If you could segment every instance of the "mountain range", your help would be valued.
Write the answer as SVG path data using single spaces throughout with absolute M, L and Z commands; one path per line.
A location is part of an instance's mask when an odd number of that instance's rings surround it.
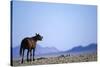
M 83 52 L 90 51 L 94 52 L 92 51 L 97 51 L 97 44 L 93 43 L 91 44 L 90 44 L 86 46 L 78 46 L 74 47 L 71 49 L 66 52 Z
M 38 55 L 44 55 L 49 54 L 47 55 L 55 54 L 59 54 L 70 53 L 75 52 L 73 53 L 78 52 L 88 52 L 86 51 L 91 52 L 95 51 L 96 53 L 97 49 L 97 44 L 93 43 L 91 44 L 90 44 L 87 46 L 78 46 L 74 47 L 69 50 L 63 51 L 59 51 L 57 48 L 53 47 L 43 47 L 39 45 L 37 45 L 35 53 L 36 57 Z M 18 47 L 14 47 L 13 46 L 12 51 L 13 58 L 15 58 L 19 56 L 19 50 L 20 46 L 16 46 Z M 28 51 L 24 51 L 26 52 Z M 27 53 L 25 53 L 25 54 L 26 54 Z

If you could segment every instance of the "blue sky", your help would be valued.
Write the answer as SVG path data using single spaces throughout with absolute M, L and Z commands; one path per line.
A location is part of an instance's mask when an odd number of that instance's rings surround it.
M 67 50 L 75 46 L 76 46 L 80 45 L 85 46 L 91 43 L 97 43 L 97 7 L 92 5 L 84 5 L 66 4 L 48 3 L 36 2 L 14 1 L 13 4 L 13 28 L 12 32 L 13 38 L 13 42 L 12 40 L 13 47 L 19 46 L 21 42 L 22 39 L 26 37 L 30 37 L 35 35 L 35 33 L 40 33 L 43 37 L 43 41 L 38 42 L 38 44 L 44 47 L 55 47 L 60 50 Z

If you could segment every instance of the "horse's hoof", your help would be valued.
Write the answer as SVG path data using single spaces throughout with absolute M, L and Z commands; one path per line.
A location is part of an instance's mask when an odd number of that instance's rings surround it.
M 29 60 L 26 61 L 29 62 Z
M 30 59 L 30 63 L 32 60 L 33 59 Z
M 23 64 L 23 62 L 20 63 Z
M 32 60 L 35 61 L 35 59 Z

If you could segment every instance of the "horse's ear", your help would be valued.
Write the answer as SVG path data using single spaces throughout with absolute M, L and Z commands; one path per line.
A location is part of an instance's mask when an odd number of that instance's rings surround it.
M 34 34 L 39 35 L 37 33 Z

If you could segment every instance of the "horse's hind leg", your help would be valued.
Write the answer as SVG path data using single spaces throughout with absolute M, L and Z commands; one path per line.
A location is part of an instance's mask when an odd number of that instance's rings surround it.
M 22 59 L 21 63 L 23 63 L 24 57 L 24 48 L 22 54 Z

